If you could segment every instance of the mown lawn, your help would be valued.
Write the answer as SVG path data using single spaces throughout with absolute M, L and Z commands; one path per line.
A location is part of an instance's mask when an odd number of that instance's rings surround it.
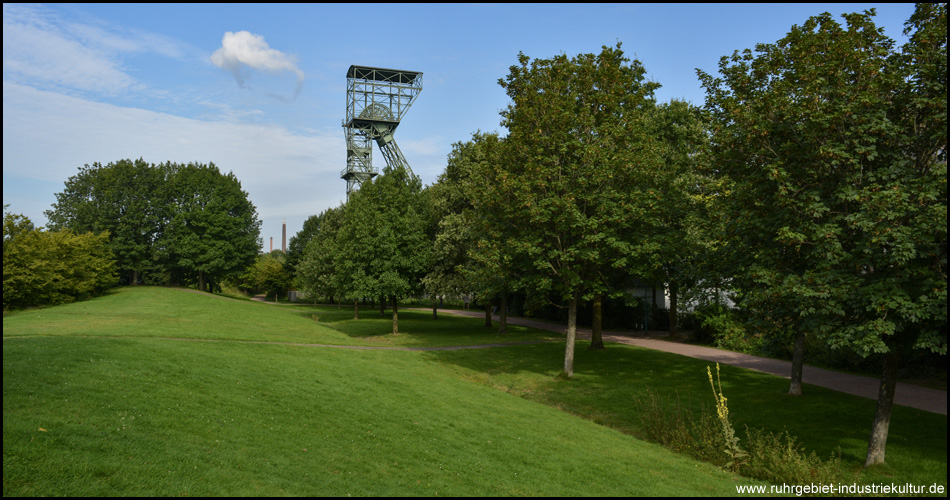
M 706 369 L 716 367 L 709 362 L 632 346 L 613 344 L 605 351 L 589 351 L 586 342 L 577 343 L 574 380 L 566 381 L 556 377 L 563 365 L 564 344 L 562 336 L 558 342 L 493 350 L 490 355 L 478 350 L 439 351 L 427 352 L 425 357 L 451 368 L 460 377 L 556 408 L 631 435 L 642 436 L 635 400 L 651 391 L 670 401 L 690 406 L 697 412 L 714 404 Z M 824 460 L 839 452 L 842 462 L 855 480 L 865 484 L 889 484 L 942 485 L 947 490 L 947 416 L 895 405 L 892 415 L 888 440 L 886 464 L 865 470 L 863 466 L 876 401 L 808 385 L 802 397 L 787 396 L 787 379 L 744 369 L 722 366 L 721 379 L 735 428 L 741 438 L 745 438 L 745 426 L 777 432 L 787 431 L 808 451 L 813 451 Z M 386 329 L 389 322 L 376 315 L 362 316 L 359 322 L 330 322 L 329 326 L 356 338 L 370 338 L 364 332 L 374 329 Z M 451 339 L 450 335 L 432 327 L 448 315 L 443 313 L 438 321 L 431 321 L 431 313 L 420 314 L 413 334 L 407 334 L 416 344 L 437 339 L 441 342 Z M 486 330 L 481 319 L 457 319 L 477 332 Z
M 162 288 L 133 288 L 89 302 L 16 313 L 4 317 L 3 378 L 3 496 L 44 495 L 96 496 L 271 495 L 543 495 L 548 496 L 733 495 L 736 485 L 754 483 L 545 404 L 497 390 L 477 378 L 465 358 L 440 357 L 449 351 L 361 350 L 259 342 L 370 345 L 376 332 L 347 334 L 338 322 L 315 321 L 307 309 L 226 300 Z M 487 360 L 525 356 L 521 368 L 506 364 L 505 373 L 545 378 L 548 360 L 559 344 L 469 350 Z M 497 341 L 496 334 L 486 333 L 475 319 L 469 335 L 440 327 L 444 333 L 420 339 L 409 328 L 390 341 L 416 345 L 449 343 L 483 335 L 487 343 Z M 501 338 L 547 338 L 545 333 L 527 331 Z

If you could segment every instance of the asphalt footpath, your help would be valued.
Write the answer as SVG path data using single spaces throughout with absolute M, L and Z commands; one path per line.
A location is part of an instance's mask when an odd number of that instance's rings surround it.
M 776 375 L 787 379 L 791 379 L 791 362 L 733 352 L 720 349 L 658 339 L 661 335 L 666 336 L 667 332 L 630 332 L 604 331 L 602 335 L 605 342 L 614 342 L 667 352 Z M 806 365 L 802 368 L 802 383 L 876 400 L 880 383 L 879 378 L 844 373 Z M 895 391 L 895 404 L 947 415 L 947 392 L 899 382 Z M 507 323 L 532 327 L 566 334 L 566 326 L 516 317 L 508 316 Z M 443 313 L 485 318 L 485 312 L 471 310 L 439 310 Z M 576 334 L 579 339 L 591 339 L 591 329 L 578 328 Z M 493 320 L 498 322 L 498 315 L 493 315 Z

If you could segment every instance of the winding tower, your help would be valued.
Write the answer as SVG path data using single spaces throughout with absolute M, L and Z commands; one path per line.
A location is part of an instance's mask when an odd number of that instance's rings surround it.
M 394 140 L 393 135 L 402 118 L 422 89 L 422 73 L 418 72 L 358 66 L 353 65 L 347 71 L 347 93 L 346 114 L 343 124 L 345 131 L 347 150 L 347 166 L 341 173 L 341 178 L 347 181 L 347 196 L 359 185 L 379 174 L 372 164 L 372 141 L 376 142 L 387 164 L 391 167 L 403 166 L 411 173 L 411 168 Z

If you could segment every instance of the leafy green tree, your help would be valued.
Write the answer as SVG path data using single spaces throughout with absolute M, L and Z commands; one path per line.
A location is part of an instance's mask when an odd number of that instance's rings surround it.
M 648 194 L 659 159 L 654 142 L 648 137 L 648 112 L 654 106 L 653 93 L 659 84 L 645 81 L 645 70 L 639 61 L 625 58 L 618 42 L 616 48 L 604 47 L 600 54 L 583 54 L 570 58 L 564 55 L 532 61 L 522 53 L 506 78 L 499 81 L 513 102 L 502 113 L 502 125 L 508 128 L 504 162 L 485 162 L 483 176 L 487 181 L 477 190 L 476 209 L 491 215 L 481 219 L 493 225 L 493 234 L 510 234 L 505 226 L 517 228 L 518 236 L 503 242 L 517 261 L 529 262 L 523 273 L 524 285 L 534 297 L 554 296 L 568 303 L 568 324 L 563 376 L 572 377 L 577 306 L 583 298 L 614 291 L 608 289 L 610 273 L 635 272 L 649 246 L 637 243 L 637 236 L 649 231 L 649 202 L 656 200 Z
M 428 265 L 430 245 L 427 233 L 427 209 L 424 205 L 421 181 L 401 167 L 394 169 L 387 166 L 381 175 L 371 181 L 363 183 L 359 191 L 352 193 L 344 211 L 344 220 L 338 235 L 339 251 L 334 263 L 340 277 L 338 283 L 345 283 L 346 290 L 353 298 L 378 296 L 391 299 L 393 306 L 393 334 L 398 333 L 398 300 L 420 290 L 421 282 Z
M 292 275 L 287 268 L 285 254 L 279 250 L 275 250 L 269 253 L 259 255 L 252 268 L 252 279 L 258 289 L 264 292 L 266 297 L 273 295 L 275 302 L 279 301 L 279 297 L 288 291 L 292 283 L 293 279 Z
M 801 345 L 807 333 L 825 337 L 832 348 L 849 348 L 860 354 L 885 353 L 885 362 L 866 464 L 882 463 L 900 351 L 915 348 L 946 354 L 946 216 L 946 6 L 919 6 L 907 26 L 912 39 L 900 54 L 872 21 L 873 11 L 843 15 L 847 25 L 842 27 L 827 13 L 809 19 L 779 41 L 721 59 L 718 79 L 699 71 L 707 96 L 707 108 L 713 119 L 712 152 L 717 170 L 734 184 L 727 206 L 727 238 L 741 249 L 738 277 L 744 281 L 744 305 L 763 321 L 778 325 Z M 792 384 L 800 384 L 802 353 L 796 348 Z
M 78 234 L 68 228 L 57 231 L 46 231 L 41 228 L 35 230 L 28 218 L 17 214 L 10 214 L 4 211 L 3 296 L 3 309 L 66 303 L 101 295 L 115 284 L 116 263 L 108 243 L 109 237 L 108 233 L 96 235 L 90 233 Z
M 316 216 L 309 218 L 304 226 L 304 230 L 309 230 L 310 235 L 296 269 L 295 281 L 299 289 L 316 300 L 317 296 L 336 296 L 342 288 L 338 280 L 338 275 L 335 271 L 334 260 L 338 252 L 337 247 L 337 236 L 342 224 L 344 207 L 340 207 L 328 209 Z
M 104 166 L 98 163 L 81 167 L 79 173 L 67 179 L 64 191 L 55 195 L 57 200 L 52 209 L 45 212 L 50 222 L 50 228 L 54 230 L 68 227 L 78 232 L 111 233 L 109 244 L 115 255 L 120 271 L 127 276 L 130 284 L 137 284 L 143 271 L 152 267 L 155 251 L 154 244 L 160 233 L 165 208 L 155 195 L 161 192 L 166 179 L 162 169 L 151 166 L 142 159 L 132 160 L 125 159 Z
M 359 319 L 359 299 L 378 296 L 378 289 L 373 264 L 380 257 L 375 242 L 376 234 L 373 230 L 378 224 L 376 219 L 378 215 L 372 206 L 370 198 L 365 198 L 360 194 L 369 183 L 364 183 L 360 190 L 350 194 L 342 212 L 342 221 L 333 246 L 336 251 L 333 255 L 332 267 L 335 274 L 333 281 L 339 285 L 339 293 L 354 300 L 354 319 Z
M 232 173 L 222 174 L 213 163 L 207 165 L 190 163 L 186 165 L 175 165 L 171 173 L 169 213 L 168 223 L 162 235 L 163 256 L 169 264 L 197 282 L 199 290 L 206 291 L 208 281 L 217 282 L 229 276 L 235 276 L 256 260 L 260 246 L 260 222 L 257 217 L 256 209 L 242 189 L 240 182 Z
M 671 336 L 677 335 L 677 312 L 681 289 L 701 285 L 702 281 L 701 255 L 709 251 L 711 242 L 708 207 L 709 198 L 703 195 L 709 188 L 701 163 L 703 150 L 708 142 L 708 133 L 701 109 L 683 101 L 673 100 L 655 107 L 651 122 L 651 135 L 658 140 L 662 163 L 657 176 L 656 189 L 657 202 L 651 208 L 653 217 L 659 227 L 648 236 L 655 248 L 653 264 L 660 281 L 666 283 L 670 296 L 669 319 Z
M 4 256 L 6 252 L 7 245 L 22 234 L 36 229 L 30 219 L 21 214 L 15 214 L 8 212 L 9 203 L 2 206 L 4 211 L 3 232 L 3 240 Z
M 319 228 L 320 221 L 319 219 L 320 215 L 312 215 L 305 220 L 302 229 L 292 236 L 287 244 L 286 261 L 289 271 L 296 276 L 297 267 L 304 256 L 306 246 L 312 239 Z
M 489 169 L 481 164 L 501 162 L 503 142 L 496 133 L 475 132 L 470 141 L 454 143 L 445 171 L 431 188 L 434 217 L 437 219 L 431 266 L 424 282 L 432 292 L 457 296 L 464 293 L 473 293 L 482 298 L 498 297 L 500 304 L 499 333 L 506 333 L 506 299 L 513 286 L 508 256 L 505 251 L 507 247 L 498 242 L 514 236 L 513 229 L 502 225 L 480 223 L 480 218 L 494 216 L 489 213 L 475 210 L 473 201 L 478 186 L 486 182 L 495 182 L 483 176 Z M 487 308 L 486 326 L 491 327 L 490 300 L 484 300 Z M 510 234 L 504 235 L 497 232 L 501 228 L 508 229 Z

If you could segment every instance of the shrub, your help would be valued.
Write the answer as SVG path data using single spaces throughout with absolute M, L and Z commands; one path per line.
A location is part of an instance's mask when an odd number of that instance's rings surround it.
M 685 453 L 694 458 L 720 466 L 725 466 L 726 462 L 722 449 L 726 446 L 719 428 L 720 424 L 705 405 L 700 405 L 699 412 L 695 411 L 690 400 L 684 405 L 677 393 L 675 400 L 668 398 L 664 401 L 655 392 L 648 388 L 645 395 L 634 399 L 641 430 L 641 437 L 665 446 L 677 452 Z
M 695 312 L 695 318 L 699 325 L 696 336 L 697 341 L 732 351 L 750 354 L 762 354 L 766 339 L 761 334 L 750 334 L 740 317 L 738 312 L 722 305 L 716 304 L 710 304 L 699 308 Z
M 782 482 L 788 484 L 805 484 L 816 483 L 831 484 L 844 482 L 846 474 L 840 463 L 840 449 L 826 461 L 822 461 L 815 452 L 806 453 L 796 439 L 785 431 L 776 433 L 746 427 L 747 440 L 746 445 L 749 461 L 741 471 L 743 475 L 773 482 Z
M 717 405 L 716 413 L 702 403 L 696 412 L 691 404 L 683 405 L 678 393 L 674 401 L 668 397 L 665 401 L 649 388 L 644 395 L 635 398 L 642 437 L 694 458 L 735 471 L 744 476 L 778 483 L 795 484 L 823 483 L 828 484 L 847 482 L 848 472 L 842 467 L 839 451 L 824 462 L 815 452 L 807 453 L 794 437 L 783 431 L 778 433 L 745 427 L 745 438 L 743 447 L 738 446 L 739 439 L 731 425 L 727 404 L 720 387 L 718 394 L 709 369 L 708 374 Z
M 26 217 L 4 214 L 3 276 L 3 309 L 61 304 L 100 295 L 116 284 L 116 266 L 112 251 L 108 248 L 108 233 L 95 234 L 77 234 L 70 230 L 48 231 L 33 228 Z

